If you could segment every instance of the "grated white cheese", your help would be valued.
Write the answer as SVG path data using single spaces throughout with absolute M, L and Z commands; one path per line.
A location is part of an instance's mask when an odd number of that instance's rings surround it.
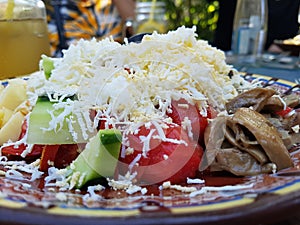
M 172 189 L 177 190 L 183 192 L 188 192 L 188 193 L 197 191 L 197 188 L 195 187 L 190 187 L 178 185 L 174 184 L 176 185 L 172 185 L 170 181 L 166 181 L 168 182 L 164 182 L 160 187 L 161 190 L 166 189 Z
M 97 184 L 99 185 L 91 186 L 89 186 L 87 192 L 88 192 L 87 194 L 83 196 L 83 200 L 87 202 L 97 201 L 102 199 L 102 196 L 98 194 L 96 194 L 96 191 L 101 191 L 105 189 L 105 187 L 101 185 Z
M 10 179 L 19 180 L 25 180 L 25 179 L 22 173 L 17 171 L 13 169 L 8 170 L 5 174 L 5 177 Z
M 292 110 L 287 114 L 283 117 L 287 118 L 293 116 L 296 112 L 294 109 Z
M 163 156 L 164 160 L 166 160 L 170 157 L 168 155 L 164 154 Z
M 192 126 L 191 121 L 188 117 L 184 117 L 184 119 L 181 124 L 183 129 L 187 131 L 188 137 L 192 139 L 193 137 Z
M 64 169 L 58 169 L 54 167 L 50 167 L 48 170 L 48 176 L 45 177 L 45 187 L 52 187 L 54 186 L 59 187 L 62 189 L 68 190 L 70 186 L 69 183 L 68 178 L 70 174 L 70 170 Z
M 178 108 L 179 107 L 187 109 L 189 108 L 189 105 L 187 104 L 178 104 Z
M 195 196 L 204 194 L 208 192 L 213 192 L 230 191 L 228 192 L 233 191 L 247 189 L 252 189 L 254 184 L 246 184 L 244 185 L 229 185 L 217 187 L 209 186 L 202 187 L 200 190 L 197 190 L 191 193 L 190 192 L 190 197 L 195 197 Z
M 116 180 L 108 178 L 107 177 L 108 183 L 108 185 L 114 189 L 115 190 L 125 190 L 129 188 L 131 185 L 132 187 L 132 181 L 128 180 Z
M 285 101 L 284 101 L 280 95 L 274 95 L 272 96 L 278 98 L 283 105 L 283 110 L 286 110 L 287 106 Z
M 31 189 L 32 187 L 32 185 L 27 183 L 21 183 L 21 186 L 25 189 Z
M 140 191 L 142 188 L 139 186 L 135 185 L 131 185 L 126 189 L 126 193 L 131 194 L 133 194 Z
M 155 132 L 155 129 L 151 129 L 149 133 L 146 137 L 141 135 L 140 137 L 139 135 L 139 137 L 141 141 L 141 143 L 143 143 L 142 155 L 143 157 L 147 157 L 147 153 L 150 149 L 151 151 L 150 146 L 150 141 L 154 132 Z
M 0 165 L 3 165 L 5 169 L 7 169 L 6 173 L 3 171 L 2 175 L 5 175 L 6 178 L 18 180 L 30 181 L 34 181 L 40 178 L 43 174 L 43 172 L 39 171 L 39 160 L 37 160 L 29 164 L 28 164 L 24 161 L 8 161 L 7 157 L 3 156 L 0 156 Z M 30 175 L 31 175 L 30 179 L 25 178 L 25 177 L 22 172 L 24 172 Z
M 67 201 L 67 199 L 68 199 L 66 194 L 62 192 L 59 192 L 55 194 L 55 196 L 58 200 L 63 201 Z
M 274 175 L 277 171 L 277 167 L 275 163 L 272 163 L 272 172 Z
M 138 161 L 141 159 L 142 155 L 143 154 L 138 154 L 134 159 L 133 161 L 132 159 L 132 161 L 129 165 L 128 167 L 130 172 L 133 170 L 134 166 L 137 166 L 138 165 Z
M 152 123 L 155 127 L 157 132 L 158 132 L 158 137 L 157 135 L 153 135 L 154 138 L 158 138 L 165 142 L 168 142 L 178 144 L 182 144 L 187 145 L 187 144 L 184 140 L 180 140 L 168 138 L 166 137 L 162 127 L 157 121 L 152 121 Z
M 125 190 L 127 194 L 133 194 L 137 192 L 141 192 L 144 196 L 147 192 L 147 188 L 142 188 L 141 186 L 135 185 L 133 184 L 135 178 L 137 174 L 136 172 L 132 174 L 129 173 L 129 172 L 124 175 L 126 176 L 119 175 L 118 181 L 110 178 L 107 178 L 108 184 L 111 187 L 115 190 Z
M 291 128 L 292 129 L 294 133 L 299 133 L 300 128 L 299 124 L 296 125 Z
M 134 150 L 132 147 L 127 147 L 125 151 L 125 155 L 124 155 L 122 155 L 123 159 L 125 156 L 126 155 L 130 155 L 131 154 L 135 151 Z M 125 145 L 121 146 L 125 148 Z
M 82 183 L 83 177 L 84 179 L 85 174 L 82 174 L 78 171 L 74 172 L 73 171 L 70 182 L 70 186 L 69 188 L 70 190 L 73 189 L 76 185 L 77 184 L 81 185 Z
M 200 178 L 192 179 L 188 177 L 187 180 L 187 184 L 204 184 L 205 182 L 205 180 L 199 179 Z
M 231 80 L 227 75 L 233 68 L 226 64 L 224 53 L 211 46 L 205 41 L 196 39 L 195 27 L 191 28 L 181 27 L 164 35 L 155 33 L 144 37 L 140 44 L 130 43 L 122 45 L 109 39 L 105 39 L 101 41 L 91 40 L 81 40 L 64 52 L 64 56 L 59 59 L 54 59 L 55 68 L 52 72 L 50 79 L 46 80 L 42 73 L 37 73 L 30 77 L 28 88 L 28 94 L 32 100 L 32 106 L 38 95 L 46 94 L 53 97 L 56 107 L 64 110 L 60 115 L 54 116 L 52 112 L 48 113 L 53 117 L 48 127 L 42 129 L 49 130 L 59 130 L 66 117 L 72 112 L 81 128 L 82 135 L 86 141 L 101 119 L 106 118 L 105 126 L 121 127 L 123 131 L 129 130 L 134 131 L 137 124 L 152 121 L 160 122 L 170 120 L 166 115 L 170 107 L 172 98 L 177 100 L 181 98 L 196 103 L 204 112 L 208 102 L 216 108 L 224 108 L 225 101 L 237 95 L 237 88 L 245 88 L 250 85 L 235 72 Z M 74 121 L 68 120 L 69 129 L 75 141 L 78 137 L 73 126 Z M 89 109 L 96 109 L 97 117 L 91 122 L 89 115 Z M 79 100 L 72 100 L 62 101 L 67 97 L 76 94 Z M 144 154 L 148 150 L 147 145 L 149 139 L 144 139 Z M 181 107 L 189 107 L 186 103 Z M 163 141 L 172 141 L 168 140 L 162 138 Z M 161 132 L 159 137 L 163 137 Z

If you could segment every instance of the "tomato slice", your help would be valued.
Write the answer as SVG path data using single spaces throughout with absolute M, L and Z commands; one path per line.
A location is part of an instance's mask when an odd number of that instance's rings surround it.
M 177 100 L 173 100 L 171 104 L 172 108 L 172 112 L 166 114 L 171 118 L 172 118 L 173 122 L 181 126 L 182 126 L 187 117 L 191 124 L 191 132 L 192 130 L 194 140 L 199 142 L 202 146 L 204 143 L 204 132 L 208 124 L 208 118 L 211 118 L 211 111 L 209 107 L 207 110 L 207 116 L 205 117 L 201 115 L 198 109 L 195 105 L 189 103 L 184 99 L 181 99 Z
M 85 144 L 62 144 L 64 145 L 60 145 L 55 157 L 54 166 L 57 168 L 64 168 L 68 166 L 72 161 L 76 159 L 80 152 L 85 148 Z
M 22 143 L 22 144 L 15 146 L 13 145 L 2 147 L 1 153 L 2 151 L 2 155 L 7 156 L 11 155 L 16 156 L 21 156 L 21 155 L 26 148 L 27 147 L 26 145 Z M 43 145 L 34 145 L 31 151 L 31 152 L 27 153 L 25 158 L 28 157 L 35 157 L 40 156 L 43 150 Z
M 55 158 L 57 153 L 60 146 L 61 145 L 44 145 L 41 157 L 40 166 L 40 170 L 45 172 L 47 171 L 49 167 L 54 165 Z
M 178 143 L 166 140 L 157 139 L 158 132 L 152 124 L 150 127 L 141 126 L 138 133 L 127 135 L 129 145 L 133 150 L 131 153 L 124 156 L 120 156 L 120 161 L 118 171 L 122 174 L 130 170 L 137 173 L 136 179 L 144 184 L 159 184 L 165 181 L 170 181 L 173 183 L 184 183 L 188 177 L 192 178 L 196 176 L 203 152 L 203 150 L 198 143 L 190 139 L 187 135 L 186 131 L 181 128 L 180 126 L 172 124 L 165 124 L 167 125 L 163 130 L 165 137 L 170 140 L 181 140 L 185 143 Z M 148 142 L 149 149 L 145 150 L 141 141 L 151 133 L 153 138 L 145 142 Z
M 1 151 L 3 155 L 8 156 L 12 155 L 13 156 L 20 156 L 27 147 L 27 145 L 23 143 L 19 144 L 21 145 L 11 145 L 3 147 Z M 36 157 L 41 155 L 43 150 L 43 145 L 34 145 L 31 151 L 28 154 L 27 153 L 25 158 L 32 157 Z M 23 138 L 25 136 L 27 128 L 27 122 L 28 121 L 24 120 L 19 138 L 19 140 Z

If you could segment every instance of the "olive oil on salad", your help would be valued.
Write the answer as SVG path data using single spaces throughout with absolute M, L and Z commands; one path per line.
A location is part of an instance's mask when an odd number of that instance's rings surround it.
M 25 75 L 37 71 L 39 68 L 39 63 L 42 54 L 50 55 L 50 45 L 48 36 L 47 23 L 42 19 L 27 19 L 25 20 L 0 20 L 0 79 L 2 79 L 19 76 Z

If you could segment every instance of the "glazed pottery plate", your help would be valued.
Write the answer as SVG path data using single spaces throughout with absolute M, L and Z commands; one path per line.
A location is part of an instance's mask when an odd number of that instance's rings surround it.
M 226 174 L 217 174 L 205 177 L 205 184 L 189 185 L 195 187 L 199 190 L 207 190 L 194 194 L 174 189 L 160 190 L 158 186 L 149 187 L 147 194 L 137 193 L 130 195 L 120 191 L 107 190 L 102 192 L 97 201 L 83 202 L 85 192 L 64 192 L 51 188 L 46 188 L 42 180 L 29 185 L 20 181 L 7 179 L 1 175 L 0 180 L 0 224 L 43 224 L 47 225 L 54 224 L 75 225 L 83 224 L 88 225 L 107 224 L 245 224 L 272 223 L 296 214 L 300 208 L 300 147 L 296 146 L 291 151 L 291 155 L 294 162 L 294 167 L 280 171 L 276 174 L 266 174 L 249 177 L 237 177 Z M 273 86 L 281 92 L 294 92 L 300 94 L 299 85 L 294 83 L 264 76 L 246 74 L 244 78 L 248 80 L 259 79 L 266 86 Z

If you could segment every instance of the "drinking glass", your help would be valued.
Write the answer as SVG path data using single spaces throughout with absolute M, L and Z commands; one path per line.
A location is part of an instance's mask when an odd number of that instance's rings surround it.
M 159 33 L 164 33 L 167 31 L 167 27 L 165 15 L 165 3 L 162 1 L 150 0 L 152 1 L 136 1 L 135 16 L 135 20 L 133 25 L 135 34 L 136 33 L 153 33 L 151 32 L 156 31 Z
M 42 0 L 0 0 L 0 79 L 3 79 L 27 75 L 39 69 L 39 63 L 42 54 L 50 55 L 50 43 L 48 37 L 48 35 L 45 6 Z

